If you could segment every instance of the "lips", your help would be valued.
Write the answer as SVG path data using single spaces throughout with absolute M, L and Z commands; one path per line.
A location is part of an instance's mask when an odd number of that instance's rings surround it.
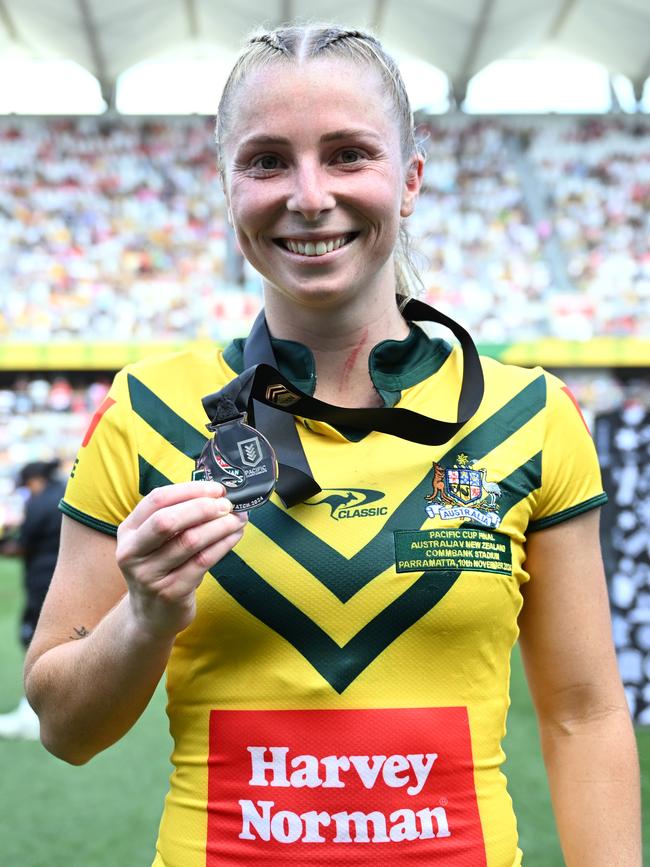
M 275 244 L 293 253 L 309 257 L 318 257 L 334 251 L 348 244 L 358 236 L 359 232 L 353 232 L 312 239 L 302 238 L 294 238 L 290 237 L 273 239 Z

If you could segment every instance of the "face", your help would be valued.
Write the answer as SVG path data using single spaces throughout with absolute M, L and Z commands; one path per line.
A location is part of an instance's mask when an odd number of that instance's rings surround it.
M 395 281 L 393 256 L 401 218 L 410 215 L 420 186 L 422 164 L 418 158 L 406 162 L 401 151 L 399 126 L 392 115 L 379 73 L 343 60 L 316 60 L 297 66 L 275 64 L 249 73 L 234 94 L 231 115 L 234 119 L 224 144 L 224 188 L 234 228 L 243 254 L 264 279 L 266 292 L 275 292 L 294 301 L 320 305 L 331 305 L 353 293 L 378 291 L 395 294 Z
M 46 480 L 41 477 L 34 477 L 27 480 L 26 485 L 31 495 L 35 495 L 41 492 L 45 488 L 46 484 Z

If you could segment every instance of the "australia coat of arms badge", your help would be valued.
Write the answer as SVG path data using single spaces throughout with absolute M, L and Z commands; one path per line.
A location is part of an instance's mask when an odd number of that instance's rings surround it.
M 433 460 L 432 493 L 426 496 L 426 512 L 429 517 L 438 517 L 444 520 L 454 520 L 460 518 L 466 518 L 487 527 L 497 528 L 501 520 L 498 502 L 502 493 L 498 484 L 487 480 L 487 469 L 474 467 L 475 462 L 465 454 L 459 454 L 451 467 L 445 467 Z

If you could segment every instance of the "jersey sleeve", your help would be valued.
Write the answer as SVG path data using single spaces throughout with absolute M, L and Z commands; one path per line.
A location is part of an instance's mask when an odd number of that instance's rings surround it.
M 131 512 L 139 500 L 138 450 L 135 435 L 126 371 L 118 373 L 106 397 L 93 416 L 80 447 L 60 506 L 64 514 L 106 534 L 116 535 L 118 526 Z
M 536 495 L 528 531 L 543 529 L 599 506 L 608 501 L 603 489 L 597 454 L 590 432 L 574 397 L 566 385 L 559 378 L 547 373 L 547 398 L 545 428 L 542 451 L 542 484 Z

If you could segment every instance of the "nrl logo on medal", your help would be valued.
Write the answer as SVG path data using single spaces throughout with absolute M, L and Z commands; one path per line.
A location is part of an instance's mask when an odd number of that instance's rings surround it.
M 237 444 L 239 454 L 242 462 L 245 466 L 254 467 L 263 459 L 263 455 L 259 439 L 258 437 L 253 437 L 248 439 L 240 441 Z
M 502 493 L 498 483 L 487 481 L 487 469 L 474 467 L 475 461 L 463 453 L 457 456 L 456 463 L 447 468 L 433 460 L 432 492 L 425 497 L 427 504 L 425 511 L 429 518 L 438 517 L 444 520 L 454 520 L 460 518 L 470 519 L 484 526 L 497 527 L 501 520 L 498 503 Z

